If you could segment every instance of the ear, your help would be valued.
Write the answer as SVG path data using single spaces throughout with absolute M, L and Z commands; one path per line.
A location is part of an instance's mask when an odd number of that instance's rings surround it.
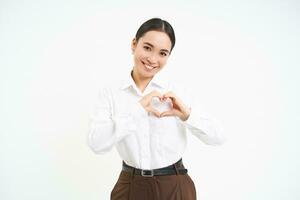
M 136 37 L 135 39 L 134 37 L 131 44 L 131 48 L 132 52 L 133 53 L 137 45 Z

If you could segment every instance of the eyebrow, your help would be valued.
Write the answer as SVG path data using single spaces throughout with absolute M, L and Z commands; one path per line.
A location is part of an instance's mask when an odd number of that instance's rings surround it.
M 151 43 L 147 42 L 144 42 L 144 44 L 146 44 L 152 47 L 154 47 Z M 162 49 L 160 50 L 168 53 L 170 53 L 169 50 L 165 49 Z

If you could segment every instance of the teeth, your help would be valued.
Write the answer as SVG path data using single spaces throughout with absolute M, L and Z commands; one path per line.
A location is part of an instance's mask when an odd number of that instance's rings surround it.
M 147 67 L 145 68 L 151 69 L 155 68 L 153 67 L 148 65 L 144 65 Z
M 146 68 L 150 70 L 151 70 L 156 67 L 153 67 L 144 63 L 143 63 Z

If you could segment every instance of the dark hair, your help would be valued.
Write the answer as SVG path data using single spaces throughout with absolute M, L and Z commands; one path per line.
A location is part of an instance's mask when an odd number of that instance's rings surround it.
M 146 32 L 153 30 L 164 32 L 168 35 L 170 39 L 172 44 L 171 47 L 171 52 L 175 45 L 175 34 L 173 29 L 171 25 L 166 21 L 159 18 L 152 18 L 143 23 L 139 28 L 137 32 L 135 37 L 137 42 L 138 42 L 139 38 L 143 36 Z

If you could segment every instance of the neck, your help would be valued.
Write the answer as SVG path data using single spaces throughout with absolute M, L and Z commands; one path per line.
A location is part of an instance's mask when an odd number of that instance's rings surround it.
M 135 71 L 137 70 L 132 70 L 131 75 L 135 83 L 140 90 L 141 91 L 143 92 L 151 80 L 152 78 L 143 77 L 139 76 L 139 74 Z

